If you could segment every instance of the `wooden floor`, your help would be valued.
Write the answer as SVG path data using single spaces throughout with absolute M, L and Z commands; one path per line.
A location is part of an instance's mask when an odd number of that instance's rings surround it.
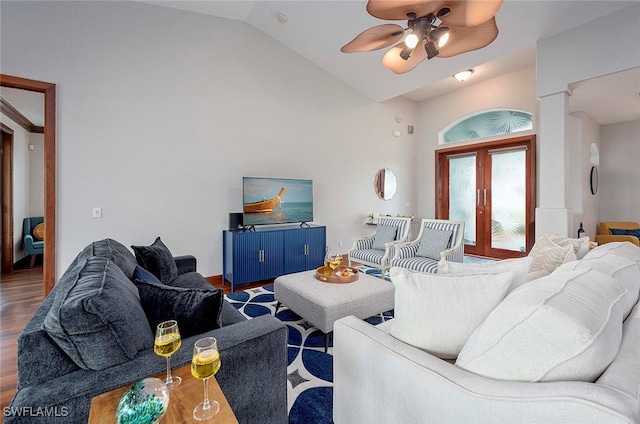
M 16 390 L 16 339 L 42 302 L 43 298 L 43 267 L 34 267 L 33 269 L 17 270 L 9 274 L 1 274 L 0 279 L 0 409 L 8 406 Z
M 0 410 L 8 405 L 15 394 L 17 378 L 16 359 L 16 342 L 19 335 L 43 301 L 43 267 L 34 267 L 33 269 L 17 270 L 9 274 L 1 274 L 0 279 Z M 229 284 L 222 286 L 220 276 L 207 278 L 214 286 L 222 288 L 225 294 L 230 293 L 231 288 Z M 264 281 L 254 284 L 244 285 L 236 290 L 244 290 L 273 283 L 273 281 Z

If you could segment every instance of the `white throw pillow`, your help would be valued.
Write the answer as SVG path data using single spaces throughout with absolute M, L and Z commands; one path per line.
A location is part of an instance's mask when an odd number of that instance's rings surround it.
M 555 243 L 560 246 L 564 246 L 568 244 L 572 245 L 575 254 L 578 260 L 583 258 L 585 254 L 589 252 L 590 246 L 589 241 L 589 237 L 587 236 L 579 238 L 571 238 L 563 236 L 559 233 L 556 233 L 549 237 L 551 241 Z
M 623 287 L 627 290 L 622 304 L 623 308 L 623 320 L 627 317 L 637 302 L 640 294 L 640 265 L 624 256 L 618 255 L 608 250 L 601 250 L 592 255 L 589 255 L 581 260 L 568 263 L 561 266 L 554 271 L 554 273 L 583 269 L 591 267 L 603 273 L 612 277 Z
M 438 274 L 474 274 L 478 275 L 483 274 L 495 274 L 513 271 L 515 275 L 508 292 L 526 283 L 528 274 L 534 257 L 524 257 L 522 258 L 509 259 L 487 263 L 467 263 L 449 262 L 444 259 L 440 260 L 438 264 Z
M 529 256 L 533 257 L 533 261 L 529 271 L 532 272 L 543 269 L 551 273 L 558 267 L 563 264 L 577 259 L 572 245 L 559 246 L 555 243 L 546 235 L 541 237 L 536 241 L 529 254 Z
M 392 267 L 390 271 L 391 280 L 395 287 L 395 303 L 393 325 L 390 331 L 392 336 L 408 344 L 415 346 L 441 358 L 455 358 L 471 333 L 481 324 L 495 306 L 499 304 L 505 296 L 514 276 L 513 272 L 490 275 L 472 276 L 440 276 L 435 274 L 414 272 L 403 268 Z
M 540 269 L 540 270 L 529 272 L 527 276 L 527 282 L 533 281 L 543 277 L 545 277 L 552 274 L 544 269 Z
M 457 358 L 456 365 L 469 371 L 493 379 L 531 382 L 576 380 L 581 381 L 593 381 L 606 369 L 617 354 L 622 336 L 622 309 L 620 304 L 627 291 L 612 278 L 592 268 L 582 270 L 555 273 L 523 286 L 504 299 L 470 337 Z

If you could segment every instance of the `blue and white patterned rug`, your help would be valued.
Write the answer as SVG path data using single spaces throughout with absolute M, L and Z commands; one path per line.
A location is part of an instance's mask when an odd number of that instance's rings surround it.
M 333 369 L 332 342 L 330 338 L 328 353 L 324 353 L 324 336 L 322 332 L 283 305 L 281 305 L 276 316 L 287 325 L 289 331 L 288 346 L 288 398 L 289 424 L 309 424 L 332 423 L 333 395 Z M 240 292 L 225 295 L 230 304 L 237 308 L 247 319 L 267 314 L 273 315 L 276 307 L 276 301 L 273 294 L 273 286 L 269 285 Z M 375 326 L 385 320 L 393 318 L 393 312 L 389 311 L 383 314 L 372 317 L 366 320 Z M 379 271 L 364 267 L 359 267 L 362 272 L 380 276 Z
M 333 397 L 333 369 L 332 342 L 330 338 L 328 353 L 324 353 L 324 336 L 322 332 L 283 305 L 281 305 L 276 316 L 287 325 L 289 331 L 288 344 L 288 407 L 290 424 L 311 424 L 332 423 Z M 273 294 L 273 285 L 225 295 L 227 301 L 249 319 L 266 314 L 275 315 L 276 301 Z M 393 311 L 389 311 L 365 320 L 373 325 L 376 325 L 393 317 Z M 358 266 L 359 271 L 375 276 L 380 277 L 380 271 L 366 266 Z M 465 262 L 485 262 L 486 260 L 474 258 L 468 261 L 465 255 Z M 385 279 L 389 280 L 388 272 Z

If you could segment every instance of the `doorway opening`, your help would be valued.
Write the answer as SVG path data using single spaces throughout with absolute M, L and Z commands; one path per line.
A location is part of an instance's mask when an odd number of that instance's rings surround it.
M 1 209 L 2 213 L 1 226 L 1 274 L 11 273 L 13 268 L 13 216 L 12 212 L 13 206 L 13 131 L 7 126 L 1 123 L 1 134 L 2 138 L 1 151 Z
M 56 228 L 56 189 L 55 185 L 56 175 L 56 85 L 51 83 L 27 79 L 8 75 L 0 74 L 0 86 L 44 93 L 44 216 L 45 222 L 43 270 L 43 288 L 45 297 L 53 289 L 56 277 L 55 268 Z

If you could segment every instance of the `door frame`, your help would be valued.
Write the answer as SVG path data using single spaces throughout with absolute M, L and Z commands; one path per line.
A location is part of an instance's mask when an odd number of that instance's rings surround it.
M 22 78 L 10 75 L 0 74 L 0 86 L 43 93 L 44 97 L 44 218 L 46 223 L 45 228 L 45 239 L 43 265 L 43 288 L 45 296 L 54 288 L 56 276 L 56 160 L 56 85 L 52 83 Z
M 13 246 L 14 242 L 13 237 L 13 135 L 14 131 L 3 123 L 0 122 L 2 139 L 2 183 L 1 194 L 2 212 L 3 216 L 2 223 L 2 253 L 1 274 L 11 273 L 13 268 L 13 256 L 14 251 Z
M 535 232 L 536 184 L 536 135 L 531 135 L 478 143 L 443 148 L 435 151 L 435 191 L 436 219 L 448 219 L 449 201 L 449 193 L 440 182 L 448 181 L 449 169 L 446 165 L 448 155 L 471 153 L 482 149 L 495 150 L 511 147 L 515 145 L 525 145 L 527 149 L 527 160 L 526 179 L 527 201 L 525 229 L 526 245 L 526 252 L 518 252 L 501 249 L 489 248 L 501 258 L 526 256 L 534 244 Z M 484 179 L 487 173 L 482 168 L 479 172 L 483 179 L 482 183 L 485 184 Z M 486 232 L 483 224 L 477 223 L 481 230 Z

